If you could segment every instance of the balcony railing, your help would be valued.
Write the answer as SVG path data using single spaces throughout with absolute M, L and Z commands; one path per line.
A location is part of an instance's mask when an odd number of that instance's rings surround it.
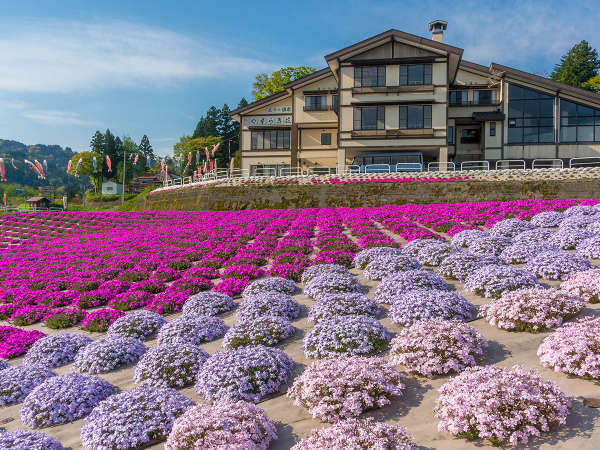
M 451 99 L 449 104 L 451 107 L 458 106 L 498 106 L 500 103 L 497 101 L 486 100 L 472 101 L 453 101 Z

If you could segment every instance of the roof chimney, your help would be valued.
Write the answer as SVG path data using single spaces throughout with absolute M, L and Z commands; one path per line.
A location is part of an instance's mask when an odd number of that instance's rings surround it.
M 440 20 L 436 20 L 428 23 L 428 28 L 432 33 L 432 40 L 439 42 L 443 42 L 443 33 L 447 27 L 447 22 Z

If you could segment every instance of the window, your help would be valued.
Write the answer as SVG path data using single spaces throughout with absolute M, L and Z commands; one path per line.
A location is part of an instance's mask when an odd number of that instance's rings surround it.
M 473 104 L 480 105 L 491 105 L 497 103 L 496 90 L 475 90 L 473 93 Z
M 366 130 L 385 129 L 385 106 L 371 106 L 367 107 L 354 107 L 354 130 Z
M 432 85 L 432 64 L 420 64 L 418 65 L 400 65 L 400 77 L 399 84 L 403 86 L 424 85 Z
M 327 96 L 323 95 L 311 95 L 305 97 L 305 110 L 314 110 L 318 111 L 327 109 Z
M 321 145 L 331 145 L 331 133 L 321 133 Z
M 479 129 L 462 129 L 461 138 L 461 143 L 479 143 L 480 141 L 480 136 Z
M 496 122 L 490 122 L 490 126 L 489 133 L 490 136 L 496 136 Z
M 450 144 L 454 144 L 454 128 L 453 126 L 449 126 L 448 129 L 447 138 L 448 136 L 448 143 Z
M 467 97 L 468 92 L 465 90 L 459 90 L 455 91 L 450 91 L 450 104 L 459 105 L 463 105 L 468 103 L 468 95 Z
M 356 66 L 354 70 L 354 87 L 382 87 L 386 85 L 386 70 L 385 66 Z
M 339 106 L 339 96 L 337 95 L 332 95 L 332 109 L 337 110 Z
M 432 105 L 419 105 L 417 106 L 400 106 L 399 109 L 400 113 L 399 124 L 399 129 L 428 129 L 432 128 Z
M 509 84 L 509 91 L 508 120 L 508 143 L 551 143 L 555 141 L 554 132 L 554 97 L 537 91 L 512 84 Z
M 290 130 L 257 130 L 255 131 L 251 131 L 251 150 L 274 149 L 290 149 Z
M 560 142 L 600 142 L 600 109 L 595 109 L 568 101 L 560 99 Z

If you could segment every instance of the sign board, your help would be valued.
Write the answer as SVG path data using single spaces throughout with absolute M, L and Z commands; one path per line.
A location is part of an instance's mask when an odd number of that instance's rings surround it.
M 243 126 L 263 126 L 267 127 L 272 126 L 292 126 L 292 115 L 282 115 L 280 116 L 247 116 L 243 118 Z
M 292 106 L 273 106 L 271 107 L 267 107 L 267 113 L 270 114 L 287 114 L 287 113 L 291 114 L 292 112 Z

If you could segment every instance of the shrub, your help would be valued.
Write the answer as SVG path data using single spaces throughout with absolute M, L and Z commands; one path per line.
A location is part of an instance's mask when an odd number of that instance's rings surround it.
M 421 267 L 417 259 L 403 255 L 386 255 L 388 256 L 383 256 L 373 259 L 366 267 L 364 271 L 365 278 L 372 280 L 380 280 L 390 274 L 410 270 L 420 269 Z
M 490 234 L 503 237 L 512 238 L 525 231 L 535 229 L 537 226 L 529 222 L 513 218 L 509 218 L 498 222 L 494 224 L 490 230 Z
M 356 254 L 353 260 L 353 265 L 355 268 L 364 270 L 367 265 L 371 262 L 381 257 L 395 256 L 402 255 L 403 253 L 402 249 L 390 247 L 376 247 L 364 250 L 363 250 Z
M 600 235 L 595 235 L 595 236 L 585 239 L 579 242 L 576 247 L 577 254 L 583 257 L 595 259 L 600 259 Z M 600 222 L 597 223 L 600 225 Z
M 393 304 L 395 300 L 407 291 L 418 289 L 450 290 L 450 286 L 441 278 L 433 272 L 422 270 L 411 270 L 389 275 L 384 278 L 376 289 L 375 294 L 375 300 L 384 304 Z
M 402 249 L 403 254 L 412 257 L 417 257 L 420 251 L 425 248 L 431 245 L 435 245 L 438 240 L 432 239 L 422 239 L 418 238 L 420 239 L 415 239 L 411 241 L 404 247 Z
M 162 282 L 156 279 L 147 279 L 149 280 L 144 280 L 134 284 L 131 286 L 130 290 L 135 291 L 139 291 L 148 293 L 153 294 L 157 294 L 164 291 L 166 287 Z
M 10 368 L 12 366 L 9 363 L 3 360 L 0 360 L 0 371 Z
M 532 241 L 530 242 L 515 242 L 503 250 L 500 255 L 501 259 L 508 264 L 522 264 L 537 256 L 538 254 L 550 251 L 558 252 L 557 248 L 546 242 L 541 242 Z
M 237 347 L 258 345 L 273 346 L 285 339 L 291 336 L 295 333 L 295 329 L 291 324 L 287 318 L 280 316 L 260 316 L 260 317 L 239 322 L 231 327 L 224 336 L 223 347 L 228 348 L 237 348 Z
M 440 395 L 436 403 L 434 414 L 440 421 L 438 427 L 439 431 L 448 431 L 460 437 L 471 439 L 489 439 L 494 445 L 527 443 L 531 437 L 538 436 L 556 426 L 565 425 L 570 401 L 554 383 L 542 380 L 538 372 L 534 370 L 527 372 L 517 365 L 511 368 L 495 366 L 466 368 L 462 373 L 451 379 L 439 389 Z
M 113 297 L 109 300 L 108 305 L 110 308 L 122 311 L 127 311 L 140 308 L 150 303 L 154 296 L 153 294 L 147 292 L 131 290 Z
M 462 251 L 450 254 L 441 262 L 438 268 L 439 274 L 445 278 L 457 280 L 463 282 L 470 273 L 484 265 L 497 264 L 503 264 L 503 261 L 499 257 L 492 255 L 478 255 Z
M 243 291 L 242 296 L 244 298 L 267 292 L 278 292 L 286 294 L 293 294 L 296 290 L 296 286 L 294 282 L 287 279 L 276 277 L 269 278 L 265 278 L 257 280 L 249 284 Z
M 87 314 L 82 321 L 81 328 L 84 330 L 92 332 L 103 332 L 107 330 L 111 324 L 119 318 L 125 315 L 124 312 L 111 309 L 100 309 Z
M 221 281 L 218 285 L 213 288 L 213 291 L 220 292 L 232 297 L 239 294 L 251 283 L 251 279 L 241 279 L 229 278 Z
M 223 336 L 226 331 L 226 326 L 221 318 L 210 316 L 201 316 L 189 317 L 183 316 L 169 322 L 161 328 L 158 334 L 158 341 L 159 345 L 172 344 L 179 342 L 197 345 L 217 339 Z
M 134 270 L 126 270 L 120 273 L 120 274 L 117 278 L 122 281 L 138 282 L 143 280 L 147 280 L 150 276 L 149 271 L 137 269 L 139 270 L 132 269 Z
M 28 394 L 36 387 L 42 383 L 48 378 L 56 376 L 54 372 L 47 368 L 36 366 L 21 365 L 12 367 L 0 371 L 0 406 L 3 406 L 23 401 Z
M 302 273 L 305 266 L 305 264 L 287 264 L 284 263 L 280 264 L 274 264 L 269 268 L 267 272 L 269 276 L 276 277 L 280 277 L 295 281 L 296 282 L 300 282 Z
M 69 373 L 49 378 L 35 388 L 25 399 L 20 411 L 21 420 L 24 424 L 33 428 L 39 428 L 72 422 L 86 416 L 101 401 L 112 395 L 117 391 L 116 387 L 101 378 L 94 376 L 87 376 L 75 373 Z
M 514 242 L 536 244 L 547 243 L 549 239 L 556 231 L 549 228 L 534 228 L 520 233 L 514 237 Z
M 549 243 L 563 250 L 572 250 L 576 248 L 578 244 L 579 244 L 586 239 L 594 237 L 593 233 L 580 228 L 561 227 L 560 229 L 549 238 Z
M 10 323 L 17 326 L 25 326 L 33 324 L 43 320 L 50 311 L 49 307 L 39 304 L 37 305 L 24 305 L 17 308 L 14 311 L 11 315 L 8 321 Z
M 6 327 L 0 326 L 0 358 L 12 358 L 17 357 L 23 354 L 38 340 L 45 336 L 45 334 L 37 330 L 32 330 L 28 331 L 12 327 Z
M 289 381 L 294 367 L 294 361 L 282 351 L 278 349 L 258 345 L 217 352 L 208 359 L 198 373 L 196 385 L 196 392 L 209 402 L 217 400 L 228 400 L 232 401 L 243 400 L 254 402 L 259 402 L 267 395 L 277 392 L 281 385 Z
M 245 298 L 238 307 L 237 316 L 237 321 L 245 321 L 255 319 L 264 316 L 279 316 L 284 317 L 290 320 L 297 318 L 300 312 L 300 306 L 290 295 L 279 292 L 273 291 L 255 295 Z
M 211 289 L 213 285 L 212 281 L 207 279 L 201 278 L 184 278 L 182 277 L 173 282 L 169 288 L 168 288 L 167 292 L 184 292 L 190 295 L 196 294 L 202 291 L 206 291 Z
M 113 337 L 131 337 L 142 340 L 146 340 L 155 335 L 166 322 L 164 318 L 158 314 L 150 311 L 136 311 L 119 318 L 109 326 L 106 336 Z
M 562 282 L 560 285 L 560 289 L 572 295 L 580 297 L 591 303 L 600 303 L 600 269 L 594 269 L 573 273 L 567 280 Z
M 28 365 L 34 365 L 51 368 L 59 367 L 68 364 L 73 361 L 77 352 L 83 347 L 91 343 L 92 339 L 83 334 L 71 333 L 60 333 L 43 337 L 34 343 L 24 357 L 24 363 Z
M 195 404 L 175 389 L 143 386 L 110 397 L 103 401 L 90 413 L 81 429 L 81 440 L 84 448 L 141 448 L 155 442 L 166 438 L 170 432 L 176 418 L 183 414 L 185 410 Z
M 85 317 L 85 311 L 78 308 L 59 308 L 51 311 L 44 319 L 44 325 L 52 329 L 60 329 L 72 327 L 79 322 Z
M 4 432 L 0 431 L 0 448 L 6 449 L 25 450 L 66 450 L 56 439 L 41 432 L 20 429 L 12 432 Z
M 193 295 L 187 299 L 182 308 L 183 315 L 187 317 L 204 316 L 215 316 L 232 310 L 235 306 L 233 298 L 220 292 L 209 291 L 207 292 L 203 292 Z
M 182 258 L 174 258 L 169 261 L 165 262 L 166 266 L 174 270 L 181 271 L 188 270 L 191 266 L 192 268 L 192 264 L 188 259 Z
M 498 298 L 506 291 L 513 291 L 518 289 L 534 287 L 538 284 L 537 278 L 529 272 L 524 270 L 509 266 L 499 265 L 487 265 L 476 270 L 466 278 L 464 286 L 467 290 L 471 291 L 488 298 Z
M 305 284 L 314 278 L 320 275 L 338 273 L 336 274 L 350 275 L 348 268 L 342 265 L 336 264 L 317 264 L 311 266 L 307 268 L 303 271 L 301 281 Z
M 146 350 L 145 345 L 139 340 L 132 337 L 118 336 L 114 336 L 97 340 L 79 350 L 75 357 L 74 364 L 74 369 L 80 372 L 86 372 L 93 374 L 108 372 L 129 364 L 137 362 Z
M 392 397 L 401 396 L 405 387 L 402 382 L 403 376 L 390 362 L 383 358 L 373 358 L 353 356 L 329 358 L 314 362 L 295 380 L 287 395 L 294 400 L 294 404 L 307 408 L 312 415 L 324 421 L 334 423 L 344 419 L 356 417 L 368 410 L 379 408 L 389 404 Z
M 487 343 L 481 334 L 474 328 L 462 322 L 433 319 L 418 321 L 408 327 L 401 329 L 397 336 L 391 341 L 391 359 L 394 364 L 403 365 L 407 371 L 428 377 L 462 371 L 466 367 L 476 366 L 478 360 L 484 353 Z
M 160 345 L 149 349 L 135 367 L 134 382 L 139 385 L 159 387 L 180 388 L 193 384 L 197 373 L 202 365 L 208 358 L 209 354 L 199 347 L 195 345 L 181 342 L 177 342 Z
M 500 298 L 480 307 L 480 315 L 492 325 L 506 330 L 536 332 L 549 328 L 553 328 L 561 325 L 563 321 L 575 316 L 583 309 L 584 303 L 582 299 L 556 289 L 546 289 L 542 287 L 533 287 L 504 293 Z
M 565 214 L 557 211 L 549 211 L 536 214 L 531 218 L 530 223 L 538 227 L 558 227 L 565 217 Z
M 372 300 L 364 294 L 356 293 L 343 293 L 339 294 L 334 294 L 324 297 L 315 304 L 311 309 L 308 316 L 308 321 L 317 322 L 337 316 L 346 315 L 364 315 L 376 317 L 381 313 L 381 309 L 376 302 Z
M 357 278 L 349 274 L 347 275 L 332 273 L 328 273 L 314 277 L 305 285 L 304 292 L 305 295 L 314 299 L 317 300 L 331 294 L 335 294 L 343 292 L 359 292 L 363 289 Z
M 255 279 L 263 275 L 264 271 L 258 266 L 254 264 L 235 264 L 229 266 L 223 271 L 222 278 L 250 279 Z
M 458 232 L 454 235 L 451 240 L 451 244 L 456 247 L 466 248 L 473 242 L 481 238 L 486 236 L 490 236 L 489 233 L 482 230 L 474 229 L 469 229 Z
M 458 292 L 432 289 L 416 289 L 400 293 L 395 297 L 390 309 L 389 314 L 393 322 L 405 326 L 407 326 L 417 321 L 431 319 L 454 320 L 466 321 L 472 319 L 475 315 L 475 307 L 470 303 Z
M 503 250 L 511 244 L 512 240 L 506 237 L 490 235 L 482 237 L 471 242 L 468 247 L 468 252 L 480 255 L 490 255 L 499 256 Z
M 426 266 L 438 266 L 444 258 L 451 254 L 454 249 L 449 242 L 435 240 L 431 240 L 430 244 L 425 246 L 418 251 L 416 258 L 418 262 Z M 413 267 L 416 269 L 420 267 Z
M 574 273 L 584 271 L 594 267 L 588 260 L 582 257 L 565 252 L 559 251 L 546 251 L 531 258 L 527 263 L 525 268 L 537 276 L 543 278 L 557 280 L 557 279 L 564 280 Z

